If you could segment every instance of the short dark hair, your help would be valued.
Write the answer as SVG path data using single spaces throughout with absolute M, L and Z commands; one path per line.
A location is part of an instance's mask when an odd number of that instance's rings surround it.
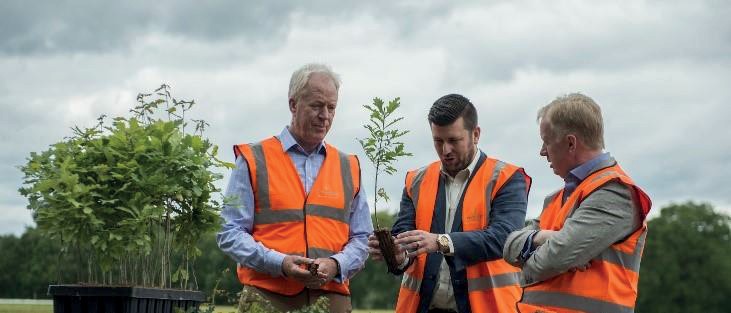
M 441 126 L 446 126 L 455 122 L 459 117 L 463 117 L 465 129 L 471 131 L 475 129 L 478 119 L 476 109 L 469 99 L 459 94 L 448 94 L 435 101 L 429 112 L 428 118 L 429 122 Z

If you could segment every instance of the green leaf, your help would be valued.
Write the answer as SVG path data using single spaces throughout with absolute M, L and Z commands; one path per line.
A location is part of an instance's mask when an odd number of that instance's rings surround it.
M 386 201 L 390 201 L 390 199 L 387 193 L 384 188 L 380 188 L 379 190 L 378 188 L 378 196 L 382 198 Z

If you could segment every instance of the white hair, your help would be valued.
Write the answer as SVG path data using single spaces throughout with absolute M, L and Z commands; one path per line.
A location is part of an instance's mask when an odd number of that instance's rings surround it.
M 341 83 L 339 75 L 332 71 L 332 70 L 328 65 L 317 63 L 309 63 L 294 71 L 290 80 L 288 98 L 293 99 L 297 97 L 309 80 L 310 76 L 314 73 L 320 73 L 329 77 L 335 85 L 336 91 L 338 91 Z

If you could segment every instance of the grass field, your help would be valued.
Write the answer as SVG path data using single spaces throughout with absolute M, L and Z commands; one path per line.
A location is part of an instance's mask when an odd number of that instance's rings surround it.
M 52 313 L 53 311 L 52 305 L 24 304 L 0 304 L 0 313 Z
M 53 311 L 52 305 L 24 304 L 0 304 L 0 313 L 52 313 Z M 232 306 L 216 306 L 216 313 L 227 313 L 236 312 L 236 308 Z M 392 313 L 392 310 L 354 310 L 354 313 Z

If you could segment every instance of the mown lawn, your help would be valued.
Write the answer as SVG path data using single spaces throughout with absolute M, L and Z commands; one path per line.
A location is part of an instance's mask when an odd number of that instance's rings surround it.
M 0 304 L 0 313 L 52 313 L 53 309 L 52 305 L 40 304 Z
M 0 304 L 0 313 L 52 313 L 53 311 L 52 305 L 23 304 Z M 236 308 L 232 306 L 216 306 L 216 313 L 227 313 L 236 312 Z M 354 310 L 354 313 L 392 313 L 392 310 Z

